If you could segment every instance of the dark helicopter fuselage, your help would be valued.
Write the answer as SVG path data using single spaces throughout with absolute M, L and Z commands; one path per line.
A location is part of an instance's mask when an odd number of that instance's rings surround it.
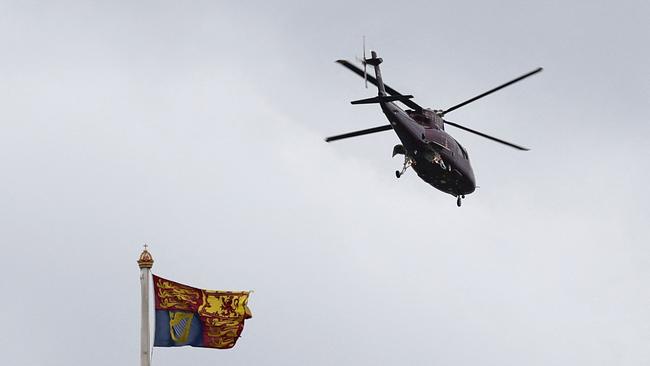
M 405 156 L 403 168 L 395 172 L 397 178 L 401 177 L 409 167 L 413 168 L 421 179 L 441 191 L 457 197 L 457 205 L 461 207 L 461 199 L 476 190 L 476 182 L 467 151 L 450 135 L 445 130 L 446 124 L 519 150 L 529 150 L 526 148 L 450 121 L 443 118 L 446 114 L 542 71 L 541 67 L 447 109 L 435 111 L 421 106 L 411 100 L 412 95 L 405 95 L 383 83 L 380 67 L 382 59 L 378 57 L 375 51 L 371 51 L 371 58 L 366 58 L 364 49 L 363 70 L 347 61 L 341 59 L 336 62 L 378 87 L 376 97 L 352 101 L 351 104 L 379 104 L 390 124 L 328 137 L 324 141 L 329 142 L 393 129 L 403 144 L 393 147 L 393 156 L 400 154 Z M 374 77 L 367 75 L 366 65 L 374 66 Z M 412 109 L 402 109 L 394 102 L 399 102 Z
M 476 187 L 474 175 L 467 152 L 455 139 L 444 130 L 444 122 L 433 110 L 425 109 L 420 111 L 404 110 L 392 102 L 381 103 L 382 109 L 402 143 L 403 149 L 402 153 L 412 160 L 412 167 L 420 178 L 439 190 L 454 196 L 460 196 L 472 193 Z

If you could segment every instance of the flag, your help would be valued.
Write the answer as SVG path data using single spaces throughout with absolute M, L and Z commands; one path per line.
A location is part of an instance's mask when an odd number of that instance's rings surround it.
M 247 306 L 249 292 L 216 291 L 199 289 L 185 285 L 153 275 L 155 302 L 155 327 L 154 346 L 161 347 L 188 346 L 225 349 L 232 348 L 242 332 L 245 319 L 251 318 L 252 314 Z

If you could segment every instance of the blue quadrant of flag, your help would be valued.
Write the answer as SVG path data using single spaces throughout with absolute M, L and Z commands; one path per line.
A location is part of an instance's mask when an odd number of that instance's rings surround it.
M 201 321 L 197 314 L 189 312 L 185 312 L 162 310 L 156 310 L 155 315 L 155 327 L 154 346 L 161 347 L 188 346 L 203 347 L 203 334 Z

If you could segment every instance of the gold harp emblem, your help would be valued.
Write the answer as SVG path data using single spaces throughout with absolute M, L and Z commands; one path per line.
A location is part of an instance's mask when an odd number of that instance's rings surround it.
M 193 319 L 194 315 L 193 313 L 183 312 L 179 312 L 169 311 L 170 323 L 170 333 L 172 340 L 176 343 L 185 343 L 188 341 L 191 327 L 191 323 Z

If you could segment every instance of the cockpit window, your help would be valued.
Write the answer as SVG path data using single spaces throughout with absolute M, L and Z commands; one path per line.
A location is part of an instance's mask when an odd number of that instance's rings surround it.
M 407 114 L 417 123 L 424 126 L 428 126 L 430 123 L 426 115 L 416 112 L 412 110 L 406 110 Z
M 454 140 L 459 148 L 461 152 L 463 157 L 467 160 L 468 160 L 468 156 L 467 152 L 464 148 L 458 141 Z
M 458 144 L 459 147 L 461 151 L 464 158 L 467 159 L 468 159 L 468 155 L 466 151 L 462 145 Z

